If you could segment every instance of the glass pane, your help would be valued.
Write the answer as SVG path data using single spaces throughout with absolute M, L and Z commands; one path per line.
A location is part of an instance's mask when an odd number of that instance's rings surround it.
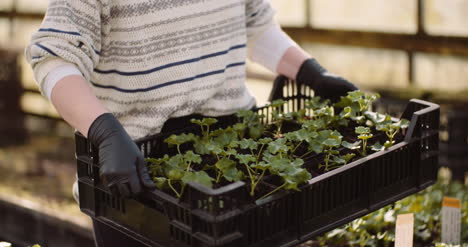
M 416 54 L 414 59 L 415 65 L 415 72 L 416 84 L 422 88 L 431 89 L 436 89 L 452 91 L 459 91 L 464 89 L 468 89 L 468 58 L 464 57 L 446 56 L 423 54 Z
M 408 59 L 405 52 L 393 50 L 377 49 L 349 47 L 334 46 L 330 45 L 308 44 L 303 44 L 302 47 L 306 50 L 324 66 L 330 72 L 341 76 L 360 86 L 377 87 L 404 87 L 408 85 L 408 81 L 407 76 L 408 72 Z
M 45 13 L 46 10 L 48 5 L 49 0 L 16 0 L 17 2 L 17 7 L 16 7 L 18 12 L 26 12 L 41 13 Z
M 28 44 L 29 44 L 32 34 L 38 30 L 40 26 L 41 22 L 41 20 L 25 20 L 15 19 L 13 22 L 13 40 L 12 45 L 14 45 L 19 48 L 23 48 Z
M 311 0 L 311 24 L 316 27 L 321 28 L 356 30 L 369 31 L 394 32 L 401 33 L 415 33 L 417 29 L 416 17 L 417 15 L 417 4 L 416 0 L 394 0 L 390 1 L 386 0 Z
M 24 93 L 21 98 L 21 103 L 20 103 L 22 108 L 25 112 L 36 113 L 36 114 L 52 116 L 57 116 L 57 113 L 55 109 L 51 103 L 43 96 L 39 94 L 35 93 Z
M 6 11 L 11 10 L 12 6 L 13 0 L 1 0 L 0 3 L 0 11 Z
M 10 28 L 9 25 L 10 21 L 8 19 L 4 18 L 0 18 L 0 45 L 3 46 L 7 45 L 8 44 L 10 40 L 9 39 L 9 32 Z
M 442 35 L 468 36 L 468 0 L 425 0 L 425 7 L 425 28 L 427 32 L 431 34 Z
M 19 63 L 21 70 L 21 77 L 23 88 L 28 89 L 36 90 L 39 88 L 38 87 L 35 81 L 33 72 L 31 67 L 29 63 L 28 63 L 23 55 L 19 56 Z
M 297 27 L 305 26 L 307 21 L 306 19 L 305 0 L 287 0 L 289 1 L 281 0 L 271 0 L 273 7 L 277 10 L 276 17 L 279 22 L 282 26 L 286 26 Z

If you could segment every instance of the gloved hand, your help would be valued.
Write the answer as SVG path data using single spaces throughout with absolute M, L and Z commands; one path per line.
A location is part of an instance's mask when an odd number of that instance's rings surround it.
M 311 58 L 305 61 L 301 66 L 297 75 L 296 80 L 299 83 L 307 85 L 313 89 L 315 93 L 315 96 L 319 96 L 322 98 L 330 99 L 333 103 L 339 101 L 340 96 L 346 96 L 347 92 L 357 90 L 359 89 L 356 86 L 345 79 L 330 73 L 322 67 L 320 65 L 315 59 Z
M 103 181 L 103 184 L 107 186 L 113 195 L 119 197 L 128 197 L 142 192 L 142 185 L 147 188 L 154 189 L 155 185 L 151 179 L 148 172 L 143 155 L 119 122 L 111 113 L 104 113 L 94 120 L 89 129 L 88 134 L 88 138 L 92 144 L 99 148 L 100 176 Z

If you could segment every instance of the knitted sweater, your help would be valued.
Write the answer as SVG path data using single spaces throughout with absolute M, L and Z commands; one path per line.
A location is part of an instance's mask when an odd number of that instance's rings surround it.
M 92 87 L 94 93 L 102 102 L 119 120 L 132 138 L 138 138 L 159 132 L 165 121 L 169 118 L 198 113 L 210 116 L 216 116 L 230 114 L 238 110 L 252 108 L 255 104 L 255 100 L 245 86 L 245 62 L 248 48 L 258 35 L 273 25 L 273 11 L 268 0 L 113 0 L 51 0 L 41 27 L 33 36 L 30 44 L 26 50 L 26 56 L 33 68 L 36 80 L 41 88 L 49 71 L 65 64 L 74 64 Z

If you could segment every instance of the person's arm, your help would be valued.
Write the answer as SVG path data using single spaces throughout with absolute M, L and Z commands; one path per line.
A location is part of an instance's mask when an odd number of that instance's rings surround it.
M 89 128 L 96 118 L 101 115 L 108 112 L 108 111 L 96 97 L 91 90 L 90 86 L 82 76 L 78 75 L 69 75 L 59 80 L 53 88 L 51 96 L 51 101 L 59 114 L 64 120 L 85 136 L 87 137 Z
M 154 184 L 151 180 L 142 153 L 116 118 L 108 112 L 93 93 L 89 82 L 91 74 L 99 61 L 101 45 L 101 30 L 101 18 L 109 13 L 109 5 L 103 0 L 67 1 L 50 0 L 46 15 L 40 29 L 32 37 L 31 43 L 26 49 L 26 57 L 34 71 L 35 78 L 38 83 L 42 93 L 49 98 L 61 116 L 73 127 L 77 129 L 88 138 L 91 143 L 99 149 L 100 176 L 113 195 L 118 196 L 128 196 L 136 194 L 142 191 L 142 187 L 155 188 Z
M 273 19 L 271 7 L 267 0 L 250 0 L 246 8 L 247 12 L 248 46 L 248 55 L 251 60 L 262 65 L 271 71 L 278 73 L 296 81 L 310 86 L 314 91 L 315 95 L 335 100 L 344 95 L 349 91 L 357 90 L 357 87 L 348 81 L 340 77 L 333 75 L 326 70 L 313 58 L 293 41 L 287 34 L 283 32 L 278 24 Z M 250 29 L 255 32 L 249 32 Z M 264 13 L 260 15 L 257 13 Z

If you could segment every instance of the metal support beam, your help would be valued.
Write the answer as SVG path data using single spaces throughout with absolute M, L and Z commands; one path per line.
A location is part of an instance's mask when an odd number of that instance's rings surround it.
M 291 36 L 295 40 L 300 43 L 306 42 L 331 44 L 338 45 L 385 49 L 393 49 L 407 51 L 433 53 L 443 55 L 451 55 L 468 56 L 468 37 L 436 36 L 390 33 L 341 30 L 319 29 L 307 27 L 286 27 L 282 29 Z

